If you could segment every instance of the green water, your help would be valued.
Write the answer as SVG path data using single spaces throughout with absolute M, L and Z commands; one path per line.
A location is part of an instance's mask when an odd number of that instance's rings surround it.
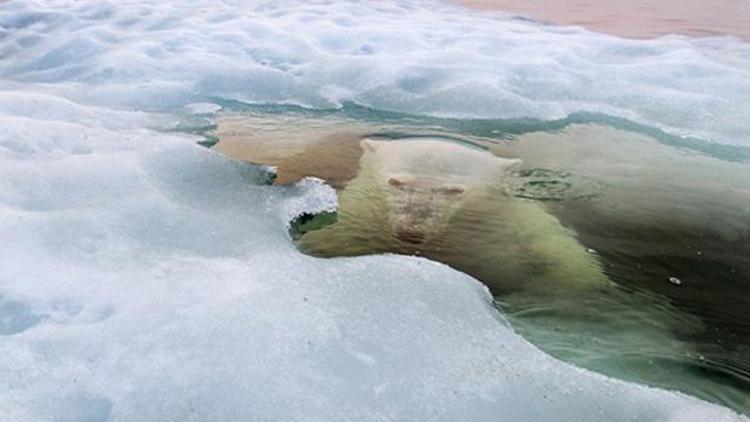
M 361 130 L 361 137 L 395 144 L 430 137 L 494 156 L 521 160 L 520 165 L 507 170 L 502 178 L 488 180 L 459 190 L 430 187 L 451 180 L 450 168 L 440 176 L 424 171 L 437 161 L 434 150 L 402 152 L 412 157 L 406 166 L 397 167 L 398 177 L 380 174 L 395 171 L 375 152 L 364 151 L 356 177 L 337 183 L 340 206 L 335 218 L 308 219 L 296 242 L 308 254 L 324 257 L 393 253 L 425 256 L 470 274 L 490 287 L 499 308 L 519 333 L 547 352 L 563 360 L 616 377 L 685 392 L 750 414 L 750 243 L 750 167 L 746 148 L 716 146 L 699 140 L 679 138 L 616 119 L 572 117 L 563 122 L 505 122 L 423 119 L 356 108 L 327 114 L 290 110 L 253 110 L 254 116 L 272 127 L 276 116 L 284 115 L 282 131 L 301 132 L 323 120 L 333 135 L 338 127 Z M 404 236 L 395 226 L 393 215 L 408 209 L 417 217 L 408 221 L 421 231 Z M 336 162 L 336 147 L 330 155 L 317 157 L 314 175 L 325 178 L 325 162 Z M 473 158 L 466 158 L 466 166 L 477 165 Z M 291 124 L 288 115 L 297 115 Z

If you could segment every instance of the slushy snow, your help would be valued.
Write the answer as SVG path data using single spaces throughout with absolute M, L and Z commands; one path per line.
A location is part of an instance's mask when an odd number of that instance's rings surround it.
M 733 39 L 692 41 L 680 37 L 639 43 L 568 28 L 549 28 L 509 19 L 459 14 L 456 9 L 427 2 L 322 3 L 201 1 L 167 2 L 23 1 L 0 2 L 0 339 L 0 418 L 4 421 L 174 421 L 203 420 L 298 421 L 747 421 L 729 410 L 681 394 L 613 380 L 551 359 L 514 333 L 492 307 L 487 289 L 470 277 L 428 260 L 401 256 L 319 259 L 300 254 L 289 239 L 287 222 L 296 215 L 335 208 L 335 193 L 319 180 L 307 179 L 291 186 L 268 186 L 269 168 L 236 162 L 197 145 L 198 137 L 171 131 L 183 114 L 211 115 L 216 98 L 325 107 L 349 100 L 384 109 L 403 109 L 417 113 L 456 113 L 555 117 L 577 108 L 605 108 L 680 130 L 710 133 L 719 138 L 748 133 L 748 49 Z M 703 51 L 712 48 L 735 50 L 734 60 L 718 59 Z M 716 114 L 705 121 L 679 113 Z

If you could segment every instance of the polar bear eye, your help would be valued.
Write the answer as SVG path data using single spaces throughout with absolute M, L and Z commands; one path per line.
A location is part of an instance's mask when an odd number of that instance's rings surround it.
M 392 186 L 397 188 L 401 188 L 405 186 L 405 182 L 402 181 L 396 178 L 391 178 L 388 180 L 388 184 Z
M 466 191 L 463 187 L 459 186 L 442 186 L 437 189 L 438 193 L 439 192 L 446 195 L 457 195 L 462 194 Z

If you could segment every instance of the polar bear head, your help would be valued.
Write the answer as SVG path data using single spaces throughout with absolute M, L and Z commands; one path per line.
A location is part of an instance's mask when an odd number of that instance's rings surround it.
M 479 147 L 447 139 L 421 137 L 398 140 L 384 140 L 369 138 L 362 140 L 364 154 L 360 162 L 360 174 L 386 192 L 387 219 L 395 237 L 402 241 L 413 244 L 421 244 L 432 236 L 441 232 L 455 212 L 472 193 L 480 189 L 497 188 L 508 171 L 520 164 L 520 160 L 500 158 Z

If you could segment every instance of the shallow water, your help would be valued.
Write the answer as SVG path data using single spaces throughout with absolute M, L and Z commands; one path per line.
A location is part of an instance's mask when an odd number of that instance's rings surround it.
M 553 131 L 533 129 L 510 135 L 500 121 L 494 138 L 452 129 L 449 121 L 363 118 L 358 110 L 326 116 L 288 113 L 282 117 L 260 113 L 229 114 L 219 123 L 217 149 L 238 158 L 278 166 L 279 181 L 286 183 L 308 174 L 330 180 L 339 191 L 338 222 L 303 235 L 297 243 L 302 250 L 317 256 L 351 256 L 386 252 L 422 256 L 452 265 L 486 283 L 517 331 L 547 352 L 578 365 L 621 378 L 684 391 L 749 413 L 747 398 L 750 393 L 750 321 L 745 311 L 750 305 L 750 167 L 745 161 L 708 156 L 688 142 L 681 146 L 645 134 L 593 123 L 571 124 Z M 524 163 L 499 184 L 467 197 L 449 217 L 449 223 L 427 236 L 403 237 L 390 224 L 384 190 L 362 173 L 362 138 L 389 139 L 396 143 L 430 136 L 491 155 L 521 159 Z M 422 168 L 435 163 L 432 157 Z

